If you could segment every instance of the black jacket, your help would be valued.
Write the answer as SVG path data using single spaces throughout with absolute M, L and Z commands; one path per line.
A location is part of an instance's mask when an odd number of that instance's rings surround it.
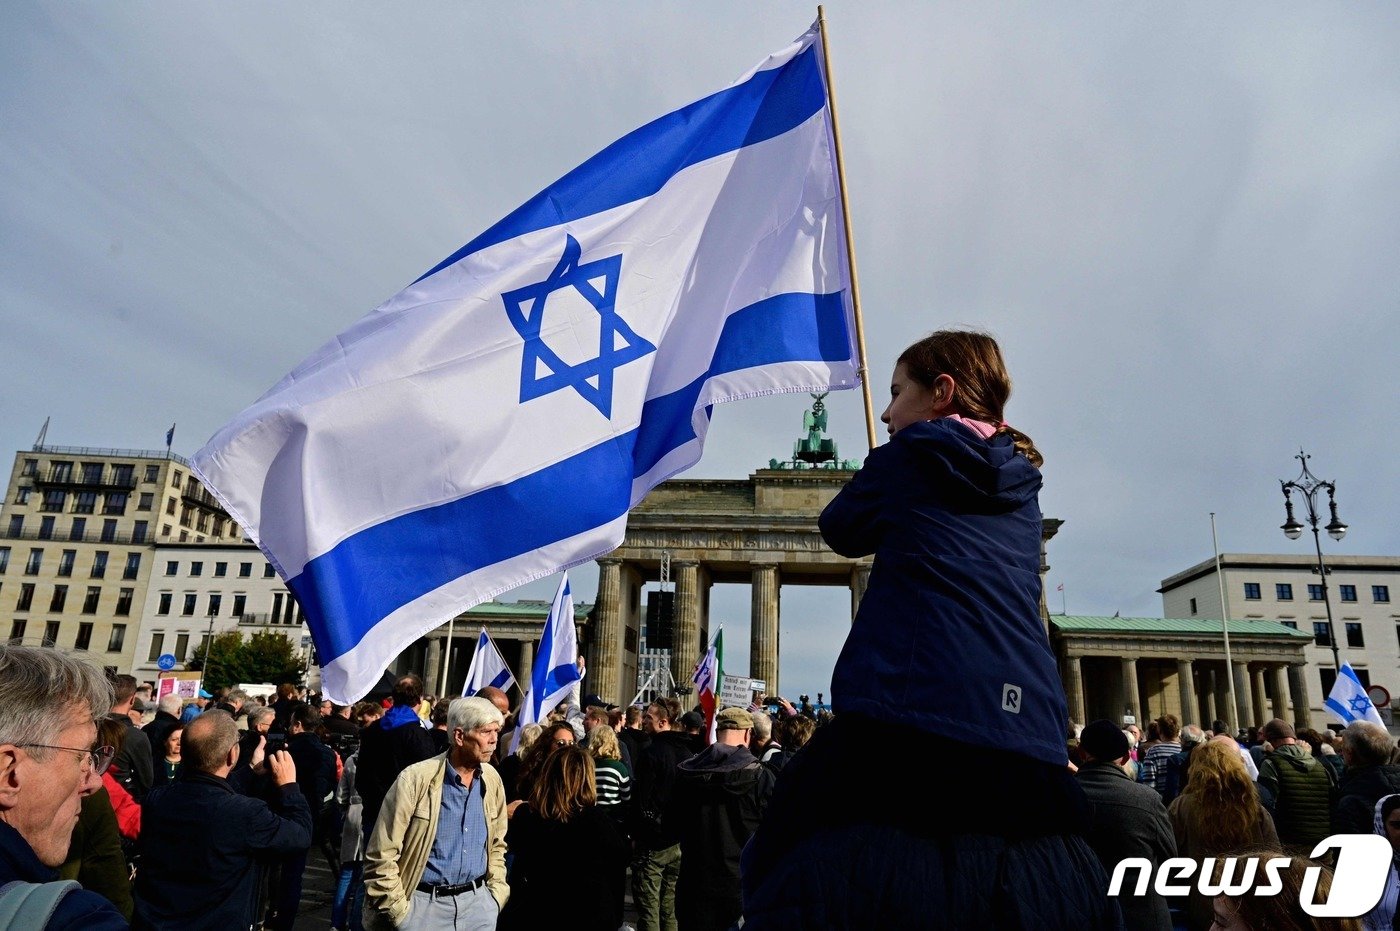
M 1400 765 L 1388 764 L 1377 766 L 1353 767 L 1344 772 L 1337 790 L 1336 801 L 1331 818 L 1331 834 L 1345 833 L 1366 834 L 1374 832 L 1375 803 L 1383 796 L 1400 792 Z
M 1150 786 L 1133 782 L 1122 768 L 1113 763 L 1092 762 L 1080 767 L 1077 778 L 1091 804 L 1092 814 L 1085 837 L 1110 876 L 1116 865 L 1128 857 L 1140 857 L 1150 860 L 1154 869 L 1177 854 L 1175 834 L 1160 795 Z M 1171 931 L 1172 921 L 1166 899 L 1150 887 L 1144 896 L 1124 895 L 1117 899 L 1128 929 L 1159 929 Z
M 123 723 L 128 727 L 122 748 L 113 759 L 111 766 L 117 779 L 137 802 L 143 802 L 154 783 L 153 758 L 150 741 L 141 729 L 132 724 L 128 715 L 113 713 L 108 717 Z
M 321 811 L 327 798 L 336 789 L 336 758 L 334 752 L 314 733 L 303 732 L 287 738 L 286 748 L 296 766 L 297 782 L 313 813 Z
M 258 891 L 260 854 L 287 853 L 308 848 L 311 842 L 312 818 L 304 797 L 295 783 L 280 790 L 277 812 L 262 800 L 239 794 L 228 780 L 203 772 L 183 772 L 174 783 L 152 790 L 144 809 L 141 838 L 142 862 L 137 874 L 134 928 L 227 931 L 249 928 L 254 921 Z
M 112 904 L 97 893 L 85 890 L 76 890 L 62 897 L 46 929 L 83 929 L 87 931 L 117 931 L 128 927 L 127 922 Z M 44 865 L 37 857 L 22 835 L 8 824 L 0 822 L 0 886 L 16 881 L 44 883 L 58 879 L 58 872 Z
M 756 759 L 747 747 L 716 744 L 678 765 L 671 807 L 672 818 L 681 842 L 681 863 L 676 892 L 676 920 L 685 928 L 721 931 L 729 928 L 741 917 L 740 854 L 764 815 L 776 781 L 775 773 Z
M 389 789 L 402 771 L 407 767 L 436 755 L 431 734 L 414 717 L 413 721 L 386 729 L 384 717 L 363 730 L 355 776 L 355 787 L 362 800 L 364 825 L 373 825 Z
M 662 850 L 679 843 L 679 836 L 667 813 L 673 791 L 676 771 L 680 763 L 695 755 L 698 749 L 692 736 L 681 731 L 671 730 L 656 733 L 638 759 L 633 784 L 633 829 L 631 833 L 638 848 L 644 850 Z

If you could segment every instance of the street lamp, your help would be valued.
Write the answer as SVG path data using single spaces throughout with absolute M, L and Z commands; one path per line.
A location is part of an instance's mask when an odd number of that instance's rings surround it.
M 1294 515 L 1292 493 L 1296 491 L 1306 506 L 1308 520 L 1314 536 L 1319 575 L 1322 591 L 1335 670 L 1340 676 L 1340 665 L 1338 643 L 1332 617 L 1326 571 L 1320 546 L 1319 523 L 1320 518 L 1317 505 L 1317 495 L 1320 490 L 1326 489 L 1331 520 L 1324 528 L 1334 540 L 1341 541 L 1349 527 L 1338 518 L 1335 497 L 1335 486 L 1333 482 L 1320 480 L 1308 470 L 1307 461 L 1310 457 L 1301 450 L 1296 457 L 1302 464 L 1302 471 L 1299 477 L 1291 481 L 1280 481 L 1286 505 L 1286 522 L 1280 527 L 1290 540 L 1297 540 L 1302 534 L 1303 526 Z

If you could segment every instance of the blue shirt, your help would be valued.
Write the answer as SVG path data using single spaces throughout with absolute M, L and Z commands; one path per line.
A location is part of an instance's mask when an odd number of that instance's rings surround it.
M 453 885 L 472 881 L 486 874 L 488 829 L 484 808 L 485 783 L 479 772 L 469 789 L 449 760 L 446 765 L 437 833 L 422 878 L 423 883 Z

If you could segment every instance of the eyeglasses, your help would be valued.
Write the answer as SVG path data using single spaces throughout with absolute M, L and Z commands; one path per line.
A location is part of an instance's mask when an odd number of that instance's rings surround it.
M 14 745 L 21 748 L 31 748 L 54 749 L 79 753 L 88 756 L 93 773 L 100 776 L 108 769 L 115 755 L 116 749 L 110 745 L 93 748 L 82 749 L 32 743 L 24 743 Z

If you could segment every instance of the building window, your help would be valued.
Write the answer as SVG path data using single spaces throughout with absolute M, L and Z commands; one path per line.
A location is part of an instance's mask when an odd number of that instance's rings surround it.
M 245 611 L 246 599 L 246 595 L 242 594 L 234 594 L 232 604 L 232 616 L 235 618 L 241 618 Z M 1397 629 L 1400 630 L 1400 625 L 1397 625 Z
M 55 518 L 51 516 L 45 516 L 41 518 L 41 523 L 37 538 L 44 540 L 52 539 L 55 525 Z
M 67 495 L 66 491 L 54 489 L 44 491 L 41 507 L 42 511 L 61 512 L 66 504 Z
M 270 617 L 271 622 L 275 624 L 280 623 L 284 594 L 279 592 L 273 594 L 273 599 Z
M 62 612 L 66 603 L 67 585 L 55 585 L 52 596 L 49 612 Z
M 1292 629 L 1297 630 L 1297 622 L 1292 620 L 1281 620 L 1279 623 L 1283 625 Z
M 149 492 L 144 492 L 139 494 L 137 510 L 142 511 L 149 511 L 153 509 L 153 502 L 154 494 Z
M 1276 583 L 1276 599 L 1282 601 L 1289 601 L 1293 600 L 1292 583 Z
M 196 522 L 196 530 L 202 533 L 208 531 L 208 514 L 204 512 L 200 512 Z
M 16 610 L 21 611 L 26 611 L 30 610 L 35 590 L 35 585 L 31 583 L 22 583 L 20 593 L 17 601 Z
M 144 483 L 155 483 L 158 479 L 159 471 L 159 467 L 155 465 L 146 465 L 144 473 Z
M 126 630 L 126 624 L 114 624 L 111 629 L 107 648 L 107 652 L 120 652 L 124 645 L 124 641 Z
M 187 654 L 189 637 L 188 633 L 181 633 L 177 635 L 175 654 L 178 660 L 183 661 Z
M 103 513 L 108 514 L 121 515 L 125 513 L 128 497 L 127 492 L 113 492 L 106 495 L 105 503 Z
M 90 645 L 93 628 L 92 622 L 83 622 L 78 625 L 78 631 L 75 639 L 74 648 L 80 650 L 88 650 Z
M 269 563 L 265 565 L 263 575 L 264 578 L 271 578 L 275 577 L 275 568 Z
M 178 536 L 178 542 L 182 543 L 187 542 L 188 538 L 188 533 L 182 530 Z
M 86 484 L 101 484 L 103 472 L 103 463 L 82 463 L 80 467 L 82 476 L 82 482 Z
M 172 604 L 173 593 L 169 592 L 162 592 L 159 596 L 159 601 L 157 611 L 157 615 L 169 615 Z
M 178 561 L 167 561 L 165 571 L 165 576 L 175 576 L 178 572 Z
M 1194 615 L 1197 614 L 1197 599 L 1193 597 L 1194 598 L 1190 598 L 1189 604 L 1189 608 L 1190 614 Z
M 167 499 L 166 514 L 173 515 L 176 513 L 176 506 L 177 502 L 175 497 L 171 497 Z
M 1314 641 L 1317 646 L 1326 647 L 1331 647 L 1331 637 L 1328 623 L 1324 621 L 1316 621 L 1313 623 L 1314 631 Z
M 152 637 L 148 654 L 148 662 L 156 662 L 162 654 L 164 636 L 164 632 L 155 632 Z
M 197 597 L 195 593 L 185 593 L 182 610 L 182 616 L 192 616 L 196 608 L 196 599 Z
M 25 571 L 25 575 L 38 575 L 42 564 L 43 552 L 42 548 L 31 548 Z
M 91 577 L 100 579 L 105 578 L 105 574 L 108 561 L 108 551 L 95 551 L 91 573 Z
M 93 614 L 97 613 L 101 590 L 100 586 L 88 586 L 82 610 L 83 614 Z
M 21 476 L 30 477 L 37 475 L 38 459 L 25 459 L 22 467 Z
M 57 643 L 60 631 L 60 622 L 56 621 L 47 621 L 45 627 L 44 639 L 42 645 L 48 647 L 53 647 Z
M 191 577 L 198 577 L 202 575 L 203 561 L 192 561 L 190 565 L 190 573 Z
M 113 518 L 104 519 L 103 526 L 100 538 L 101 542 L 115 542 L 117 537 L 117 531 L 118 521 Z
M 134 479 L 134 466 L 130 464 L 113 464 L 113 483 L 119 486 L 132 486 L 135 484 Z
M 138 577 L 141 560 L 141 553 L 128 553 L 125 567 L 123 573 L 123 580 L 134 580 Z
M 76 551 L 72 550 L 63 550 L 61 554 L 60 561 L 58 565 L 57 574 L 60 577 L 66 577 L 71 576 L 76 556 Z
M 72 512 L 78 514 L 90 514 L 94 513 L 96 506 L 97 494 L 94 492 L 80 491 L 75 494 Z
M 1244 596 L 1246 600 L 1261 600 L 1261 587 L 1259 583 L 1247 582 L 1244 585 Z
M 1390 598 L 1388 585 L 1373 585 L 1372 590 L 1373 602 L 1378 603 L 1390 603 Z
M 222 517 L 215 517 L 213 524 L 213 536 L 220 537 L 224 534 L 224 521 Z
M 21 515 L 16 515 L 11 517 L 8 530 L 8 535 L 13 538 L 19 537 L 23 534 L 24 517 Z
M 227 574 L 228 566 L 228 562 L 216 562 L 214 566 L 214 571 L 213 573 L 215 577 L 225 577 Z
M 129 616 L 134 594 L 134 589 L 130 588 L 120 588 L 119 594 L 114 613 L 117 616 Z
M 185 506 L 181 508 L 179 520 L 180 527 L 190 528 L 192 525 L 191 515 L 192 511 L 190 507 Z
M 183 473 L 177 469 L 173 470 L 172 479 L 172 485 L 176 488 L 180 488 L 183 480 Z
M 171 525 L 165 524 L 162 529 L 162 533 L 165 537 L 169 537 L 172 531 Z
M 240 563 L 238 576 L 241 578 L 247 578 L 251 577 L 252 571 L 252 562 L 244 562 Z
M 68 484 L 72 482 L 72 462 L 54 461 L 51 466 L 50 478 L 52 482 Z
M 31 490 L 31 486 L 19 486 L 16 491 L 16 495 L 14 503 L 17 505 L 27 505 Z
M 8 564 L 10 553 L 10 547 L 0 547 L 0 574 L 5 574 Z
M 1310 601 L 1324 601 L 1324 586 L 1320 584 L 1307 584 L 1308 597 Z
M 208 616 L 215 617 L 220 615 L 222 597 L 219 593 L 210 593 L 208 600 Z
M 132 537 L 132 543 L 145 543 L 148 534 L 149 526 L 147 521 L 138 520 L 134 522 Z
M 10 636 L 10 641 L 18 643 L 22 643 L 27 625 L 26 620 L 17 619 L 12 621 Z
M 1365 647 L 1362 625 L 1358 622 L 1345 622 L 1345 628 L 1348 647 L 1361 648 Z
M 69 539 L 73 541 L 82 541 L 85 535 L 86 519 L 81 517 L 74 518 L 71 526 Z
M 1357 591 L 1355 585 L 1339 584 L 1340 598 L 1342 602 L 1357 602 Z

